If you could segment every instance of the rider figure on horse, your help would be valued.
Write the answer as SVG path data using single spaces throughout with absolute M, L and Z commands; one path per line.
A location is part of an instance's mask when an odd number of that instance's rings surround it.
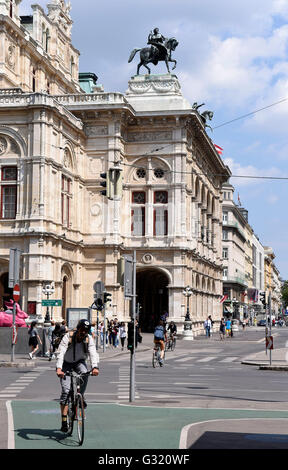
M 159 32 L 159 28 L 155 28 L 152 33 L 152 31 L 151 31 L 148 37 L 148 42 L 146 43 L 156 47 L 162 56 L 163 53 L 164 55 L 164 56 L 168 54 L 168 52 L 167 48 L 165 44 L 166 38 Z

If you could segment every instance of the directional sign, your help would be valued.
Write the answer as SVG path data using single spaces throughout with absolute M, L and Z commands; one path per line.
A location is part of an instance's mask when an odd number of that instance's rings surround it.
M 13 298 L 15 302 L 18 302 L 20 298 L 20 286 L 17 284 L 16 283 L 13 289 Z
M 42 306 L 50 307 L 48 306 L 55 307 L 61 307 L 62 305 L 62 300 L 60 299 L 57 300 L 53 299 L 48 299 L 46 300 L 42 300 Z
M 266 339 L 266 349 L 272 350 L 273 348 L 273 336 L 267 336 Z

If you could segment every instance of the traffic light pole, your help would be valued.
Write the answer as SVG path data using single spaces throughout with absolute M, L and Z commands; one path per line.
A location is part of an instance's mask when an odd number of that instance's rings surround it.
M 104 303 L 104 320 L 103 337 L 103 353 L 105 353 L 106 349 L 106 303 Z
M 136 252 L 134 249 L 133 262 L 133 277 L 132 300 L 132 310 L 133 332 L 133 338 L 134 342 L 130 357 L 130 381 L 129 398 L 129 402 L 135 401 L 135 362 L 136 340 L 136 324 L 135 326 L 136 320 Z
M 268 303 L 269 317 L 270 323 L 269 327 L 270 331 L 270 339 L 272 336 L 272 326 L 271 309 L 271 292 L 269 292 Z M 269 351 L 270 355 L 270 367 L 272 364 L 272 351 L 271 346 Z

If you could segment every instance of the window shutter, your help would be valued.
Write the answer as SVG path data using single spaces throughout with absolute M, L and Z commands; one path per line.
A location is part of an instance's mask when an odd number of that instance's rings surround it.
M 135 207 L 131 212 L 131 220 L 132 218 L 131 230 L 132 234 L 136 236 L 143 236 L 145 233 L 145 208 L 143 207 Z
M 156 208 L 154 211 L 154 235 L 157 236 L 162 236 L 167 235 L 168 223 L 168 211 L 165 209 L 161 207 L 162 208 Z

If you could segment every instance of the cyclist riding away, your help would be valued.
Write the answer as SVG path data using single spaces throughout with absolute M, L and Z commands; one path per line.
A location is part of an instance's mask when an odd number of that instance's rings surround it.
M 92 370 L 92 375 L 97 376 L 99 372 L 98 364 L 99 362 L 99 356 L 96 350 L 93 338 L 89 334 L 91 326 L 88 320 L 84 319 L 79 321 L 76 331 L 72 331 L 65 334 L 59 346 L 56 367 L 56 371 L 57 375 L 61 380 L 62 393 L 60 399 L 60 405 L 62 421 L 61 432 L 68 432 L 67 416 L 68 412 L 68 398 L 70 387 L 71 378 L 65 375 L 66 372 L 74 371 L 78 373 L 86 373 L 87 371 L 86 359 L 88 354 L 90 359 Z M 81 394 L 84 395 L 88 381 L 88 376 L 84 376 L 81 388 Z M 84 400 L 84 407 L 88 406 Z
M 165 341 L 167 341 L 167 337 L 166 332 L 164 325 L 164 321 L 160 320 L 154 331 L 154 341 L 155 347 L 160 346 L 160 366 L 163 366 L 163 360 L 165 348 Z

